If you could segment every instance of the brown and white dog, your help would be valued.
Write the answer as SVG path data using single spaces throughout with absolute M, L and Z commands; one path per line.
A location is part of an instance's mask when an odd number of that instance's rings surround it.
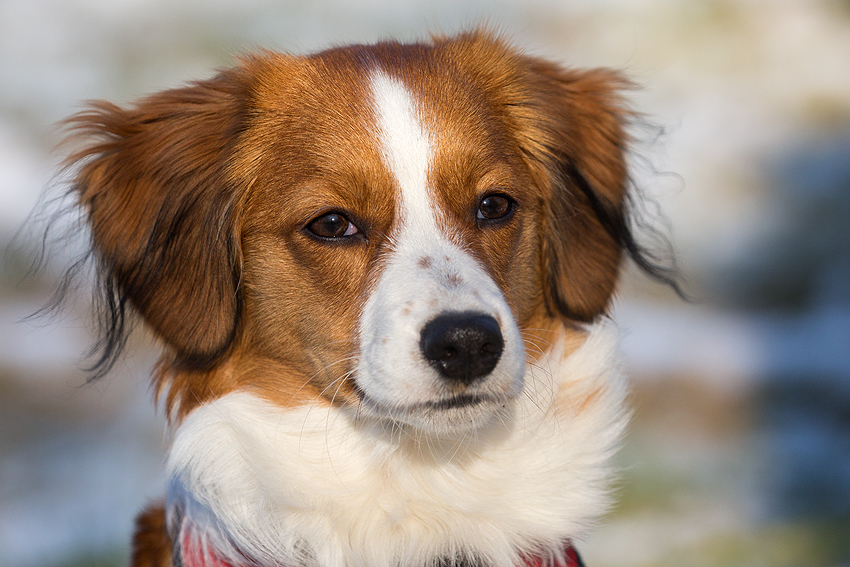
M 489 33 L 477 32 L 415 44 L 386 43 L 342 47 L 303 57 L 269 53 L 250 55 L 212 79 L 149 96 L 127 110 L 100 102 L 69 120 L 83 147 L 69 159 L 75 170 L 72 192 L 86 215 L 100 271 L 105 310 L 101 368 L 108 368 L 124 345 L 127 310 L 137 312 L 161 341 L 164 353 L 153 379 L 173 425 L 167 501 L 140 514 L 134 545 L 134 566 L 406 567 L 468 564 L 489 567 L 580 564 L 571 545 L 609 505 L 610 458 L 624 430 L 624 387 L 615 362 L 615 333 L 605 316 L 626 253 L 661 280 L 664 274 L 636 244 L 628 227 L 627 112 L 620 92 L 629 84 L 610 70 L 575 71 L 520 53 Z

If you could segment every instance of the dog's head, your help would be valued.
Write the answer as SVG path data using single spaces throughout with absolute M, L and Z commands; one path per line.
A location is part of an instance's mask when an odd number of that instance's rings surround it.
M 602 70 L 572 71 L 520 54 L 484 33 L 426 43 L 344 47 L 301 58 L 263 52 L 210 80 L 156 94 L 125 110 L 102 102 L 73 118 L 72 125 L 88 142 L 71 160 L 79 166 L 73 187 L 89 221 L 107 295 L 107 349 L 101 362 L 108 366 L 120 341 L 124 309 L 131 305 L 167 347 L 159 378 L 177 415 L 233 390 L 247 389 L 283 406 L 318 400 L 433 431 L 458 430 L 486 422 L 521 392 L 526 359 L 547 350 L 554 330 L 604 315 L 614 289 L 624 249 L 635 252 L 626 221 L 625 123 L 629 117 L 619 93 L 628 86 L 618 75 Z

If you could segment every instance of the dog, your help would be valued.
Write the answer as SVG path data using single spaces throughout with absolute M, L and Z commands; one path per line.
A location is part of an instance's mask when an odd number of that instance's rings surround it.
M 610 506 L 611 463 L 627 422 L 626 389 L 616 358 L 616 331 L 607 315 L 624 258 L 631 257 L 651 275 L 664 281 L 665 270 L 635 241 L 630 223 L 627 128 L 634 116 L 624 100 L 631 83 L 612 70 L 573 70 L 523 53 L 492 32 L 474 31 L 424 42 L 342 46 L 302 57 L 258 51 L 208 79 L 148 96 L 127 109 L 99 101 L 68 120 L 77 148 L 67 161 L 74 170 L 70 190 L 87 223 L 99 275 L 103 334 L 98 368 L 105 373 L 122 351 L 132 314 L 141 317 L 163 348 L 152 381 L 172 427 L 166 499 L 139 514 L 133 545 L 133 566 L 389 567 L 446 566 L 506 567 L 582 565 L 574 545 Z

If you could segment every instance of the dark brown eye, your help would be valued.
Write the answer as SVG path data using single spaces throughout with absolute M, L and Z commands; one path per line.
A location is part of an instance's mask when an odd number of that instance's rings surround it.
M 359 233 L 359 229 L 341 213 L 330 212 L 315 219 L 307 225 L 307 229 L 314 235 L 323 238 L 334 239 L 352 236 Z
M 480 202 L 477 212 L 477 218 L 480 220 L 496 220 L 504 218 L 510 215 L 513 211 L 515 202 L 510 198 L 506 196 L 497 194 L 486 195 Z

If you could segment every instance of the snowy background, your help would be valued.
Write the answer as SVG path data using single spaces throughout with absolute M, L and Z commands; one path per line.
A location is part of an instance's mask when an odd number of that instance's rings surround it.
M 80 108 L 80 101 L 102 98 L 125 104 L 145 94 L 208 75 L 240 53 L 258 46 L 301 52 L 352 41 L 369 42 L 390 36 L 413 40 L 435 30 L 456 31 L 482 21 L 501 28 L 528 50 L 577 66 L 606 66 L 622 69 L 643 87 L 632 99 L 666 134 L 641 146 L 636 178 L 662 204 L 694 304 L 684 304 L 660 287 L 630 274 L 615 311 L 625 333 L 623 352 L 634 379 L 635 425 L 620 458 L 623 469 L 620 504 L 592 538 L 579 545 L 589 566 L 850 566 L 850 1 L 617 0 L 366 1 L 260 0 L 0 0 L 0 242 L 6 250 L 0 265 L 0 567 L 121 565 L 126 559 L 133 515 L 145 501 L 163 494 L 162 465 L 167 444 L 162 419 L 152 408 L 145 378 L 153 358 L 144 337 L 135 338 L 129 355 L 106 380 L 86 387 L 83 356 L 90 342 L 85 302 L 74 303 L 59 319 L 20 322 L 44 303 L 63 264 L 79 243 L 59 242 L 54 258 L 37 278 L 22 279 L 40 245 L 38 229 L 27 228 L 12 240 L 46 187 L 55 186 L 57 122 Z

